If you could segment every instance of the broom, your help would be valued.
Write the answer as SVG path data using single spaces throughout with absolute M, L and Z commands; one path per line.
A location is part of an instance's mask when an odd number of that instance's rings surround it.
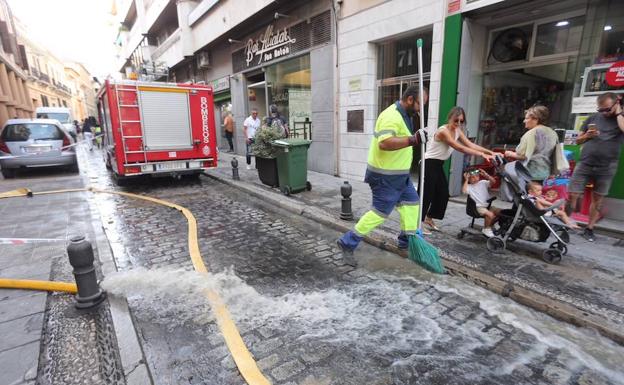
M 420 234 L 408 236 L 408 258 L 420 265 L 424 268 L 434 273 L 443 274 L 445 270 L 437 249 L 432 245 L 423 239 Z M 420 128 L 424 130 L 424 100 L 423 95 L 424 91 L 423 78 L 422 53 L 423 39 L 417 39 L 418 55 L 419 82 L 420 124 Z M 424 181 L 425 163 L 424 159 L 425 149 L 425 143 L 421 141 L 421 163 L 419 179 L 419 188 L 420 208 L 418 214 L 418 226 L 421 226 L 422 214 L 422 209 L 424 186 Z

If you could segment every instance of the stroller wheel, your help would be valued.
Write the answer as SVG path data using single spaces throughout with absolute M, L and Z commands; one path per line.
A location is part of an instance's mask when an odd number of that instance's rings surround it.
M 503 251 L 504 250 L 506 246 L 504 240 L 499 237 L 492 237 L 487 239 L 486 245 L 487 249 L 491 252 L 495 253 L 499 253 Z
M 549 248 L 552 249 L 556 249 L 560 251 L 562 255 L 566 255 L 568 251 L 567 246 L 564 244 L 560 242 L 557 241 L 550 244 Z
M 550 264 L 557 264 L 561 261 L 562 257 L 562 252 L 557 249 L 547 249 L 543 251 L 542 259 L 546 262 Z
M 564 228 L 560 228 L 561 229 L 557 229 L 555 232 L 564 242 L 569 243 L 570 241 L 570 237 L 568 231 Z M 559 242 L 554 242 L 557 243 Z

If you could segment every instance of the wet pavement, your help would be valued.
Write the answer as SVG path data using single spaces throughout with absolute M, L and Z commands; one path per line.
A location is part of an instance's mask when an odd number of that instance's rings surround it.
M 466 215 L 464 204 L 450 200 L 444 221 L 437 221 L 441 230 L 426 238 L 443 251 L 445 257 L 459 265 L 502 281 L 512 287 L 519 287 L 579 310 L 578 314 L 586 313 L 603 324 L 607 329 L 616 330 L 624 337 L 624 263 L 622 241 L 616 238 L 600 234 L 595 242 L 588 242 L 576 233 L 572 233 L 568 253 L 557 266 L 541 261 L 541 253 L 554 240 L 544 243 L 517 241 L 509 245 L 509 249 L 501 254 L 493 254 L 487 250 L 484 237 L 467 235 L 463 240 L 456 239 L 459 231 L 470 223 L 470 218 Z M 309 211 L 314 210 L 330 218 L 337 218 L 340 211 L 340 187 L 345 179 L 308 171 L 308 179 L 312 184 L 312 191 L 299 193 L 286 198 L 275 189 L 262 185 L 258 179 L 257 170 L 238 169 L 242 180 L 234 183 L 237 187 L 250 188 L 276 201 L 297 205 Z M 352 203 L 355 218 L 360 218 L 371 206 L 370 187 L 361 181 L 349 180 L 353 190 Z M 399 217 L 395 211 L 374 235 L 390 244 L 394 244 L 399 226 Z M 218 168 L 208 173 L 231 184 L 231 154 L 221 154 Z M 495 200 L 494 205 L 505 208 L 508 203 Z M 354 223 L 340 222 L 350 228 Z M 482 220 L 476 220 L 477 225 L 482 224 Z M 311 212 L 310 217 L 316 214 Z
M 277 208 L 206 177 L 176 181 L 171 179 L 144 180 L 122 189 L 168 200 L 189 208 L 197 218 L 201 253 L 211 274 L 208 279 L 193 272 L 187 248 L 186 220 L 176 210 L 111 195 L 98 195 L 96 199 L 108 235 L 116 251 L 116 263 L 121 272 L 106 277 L 102 285 L 112 294 L 127 297 L 154 384 L 243 384 L 220 334 L 203 295 L 206 288 L 217 289 L 227 304 L 243 338 L 263 373 L 275 384 L 618 384 L 624 377 L 621 364 L 624 348 L 592 332 L 574 327 L 532 311 L 454 277 L 430 275 L 406 260 L 368 245 L 361 245 L 359 269 L 344 265 L 334 243 L 339 234 L 329 228 Z M 91 183 L 102 188 L 115 188 L 98 157 L 93 155 L 87 171 Z
M 80 313 L 75 309 L 73 296 L 69 294 L 0 289 L 0 384 L 125 384 L 124 376 L 119 370 L 119 361 L 116 342 L 107 303 L 103 304 L 97 311 L 90 313 Z M 92 222 L 92 216 L 86 191 L 73 193 L 4 199 L 0 199 L 0 238 L 26 238 L 26 243 L 11 244 L 7 243 L 0 244 L 0 277 L 5 278 L 47 280 L 72 282 L 73 278 L 66 254 L 66 241 L 74 234 L 84 234 L 92 243 L 95 238 Z M 44 191 L 71 188 L 80 188 L 84 186 L 83 174 L 73 174 L 57 169 L 43 169 L 20 173 L 16 179 L 0 180 L 0 192 L 28 186 L 32 191 Z M 99 270 L 98 251 L 96 247 L 96 266 Z

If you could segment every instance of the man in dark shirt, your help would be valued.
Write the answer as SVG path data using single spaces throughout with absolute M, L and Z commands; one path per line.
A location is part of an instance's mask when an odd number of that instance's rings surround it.
M 591 200 L 589 222 L 583 235 L 588 241 L 593 242 L 595 238 L 593 232 L 594 225 L 598 219 L 604 197 L 608 194 L 613 179 L 617 170 L 621 147 L 624 142 L 624 113 L 617 94 L 608 92 L 597 97 L 598 113 L 591 116 L 585 121 L 581 129 L 581 133 L 577 139 L 577 144 L 583 144 L 579 163 L 576 166 L 569 185 L 570 197 L 570 206 L 573 210 L 576 206 L 579 194 L 583 193 L 586 184 L 592 179 L 594 185 Z

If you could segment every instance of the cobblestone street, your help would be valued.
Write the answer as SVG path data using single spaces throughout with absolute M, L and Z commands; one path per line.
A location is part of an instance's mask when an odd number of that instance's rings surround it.
M 107 278 L 103 285 L 114 294 L 127 295 L 155 384 L 243 384 L 201 293 L 204 286 L 216 287 L 225 300 L 246 343 L 263 373 L 275 384 L 501 384 L 615 384 L 623 378 L 619 362 L 624 350 L 606 339 L 533 312 L 455 278 L 430 276 L 408 261 L 364 244 L 359 251 L 362 262 L 357 270 L 343 264 L 334 243 L 338 234 L 317 224 L 285 213 L 203 176 L 198 180 L 159 179 L 132 184 L 126 191 L 149 194 L 188 207 L 197 218 L 202 257 L 213 276 L 205 283 L 193 272 L 186 245 L 186 220 L 176 211 L 147 203 L 102 194 L 96 197 L 113 248 L 118 248 L 117 263 L 122 273 Z M 88 173 L 95 186 L 111 188 L 110 180 L 96 156 L 92 156 Z

